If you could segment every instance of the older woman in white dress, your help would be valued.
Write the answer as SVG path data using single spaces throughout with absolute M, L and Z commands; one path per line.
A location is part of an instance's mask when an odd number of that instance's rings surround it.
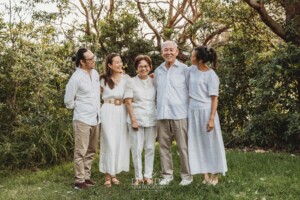
M 156 126 L 156 115 L 155 100 L 156 90 L 152 79 L 148 75 L 152 67 L 152 63 L 150 57 L 143 55 L 138 55 L 135 60 L 135 67 L 137 71 L 138 75 L 132 78 L 127 84 L 125 92 L 125 100 L 128 112 L 128 118 L 127 118 L 130 140 L 132 156 L 135 172 L 135 180 L 132 185 L 138 185 L 144 182 L 147 184 L 153 184 L 152 178 L 154 157 L 155 150 Z M 142 173 L 142 152 L 144 148 L 145 154 L 145 159 L 144 176 Z
M 127 75 L 124 75 L 122 68 L 123 64 L 120 56 L 115 53 L 111 53 L 106 57 L 105 66 L 106 73 L 100 77 L 100 82 L 102 93 L 102 97 L 104 102 L 101 108 L 101 118 L 102 124 L 101 128 L 100 161 L 99 166 L 100 172 L 105 173 L 105 181 L 104 185 L 109 188 L 113 184 L 120 184 L 120 182 L 115 175 L 123 171 L 129 171 L 129 152 L 130 146 L 126 118 L 127 115 L 124 98 L 125 86 L 128 78 L 131 78 Z
M 188 143 L 189 161 L 191 174 L 197 174 L 199 173 L 204 174 L 204 179 L 202 183 L 216 185 L 218 182 L 218 173 L 222 173 L 224 175 L 227 170 L 227 166 L 224 147 L 218 114 L 217 114 L 219 79 L 213 69 L 209 68 L 206 64 L 208 62 L 212 62 L 214 67 L 216 67 L 217 61 L 217 56 L 214 50 L 205 46 L 201 46 L 194 49 L 192 53 L 191 61 L 193 65 L 190 70 L 189 77 L 189 95 L 190 99 L 189 108 L 189 116 Z

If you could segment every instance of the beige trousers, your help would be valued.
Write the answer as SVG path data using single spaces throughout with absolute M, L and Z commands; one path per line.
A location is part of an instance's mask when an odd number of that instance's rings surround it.
M 91 168 L 93 160 L 94 154 L 96 153 L 98 145 L 99 131 L 99 124 L 94 126 L 91 126 L 77 120 L 75 120 L 74 122 L 73 120 L 74 139 L 75 143 L 74 152 L 74 164 L 75 178 L 75 182 L 83 182 L 91 177 Z
M 160 158 L 162 173 L 163 178 L 168 179 L 173 178 L 173 163 L 171 151 L 172 140 L 174 136 L 175 138 L 180 158 L 181 168 L 181 176 L 182 180 L 192 180 L 192 177 L 190 173 L 189 163 L 188 158 L 188 149 L 187 145 L 188 141 L 187 128 L 187 119 L 183 119 L 179 120 L 157 120 L 157 126 L 159 146 Z

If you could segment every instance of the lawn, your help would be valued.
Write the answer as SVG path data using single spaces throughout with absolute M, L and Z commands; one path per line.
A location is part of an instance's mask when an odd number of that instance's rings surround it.
M 122 173 L 118 176 L 122 184 L 111 188 L 106 188 L 103 186 L 104 180 L 104 176 L 98 172 L 98 156 L 93 164 L 93 179 L 98 182 L 95 187 L 81 191 L 73 189 L 73 169 L 72 163 L 68 163 L 34 172 L 30 171 L 4 172 L 0 172 L 0 199 L 52 199 L 145 199 L 231 199 L 289 199 L 293 200 L 300 199 L 300 156 L 287 153 L 276 153 L 268 152 L 264 153 L 246 152 L 235 150 L 226 150 L 229 171 L 225 176 L 221 177 L 219 185 L 215 186 L 209 186 L 201 184 L 201 175 L 194 176 L 194 182 L 188 186 L 179 186 L 180 179 L 179 170 L 179 159 L 174 146 L 173 151 L 173 155 L 175 170 L 175 180 L 168 186 L 163 187 L 158 185 L 135 187 L 131 186 L 131 182 L 133 177 L 133 167 L 131 162 L 131 168 L 129 173 Z M 157 182 L 160 178 L 160 166 L 157 150 L 154 169 L 155 173 L 154 177 Z

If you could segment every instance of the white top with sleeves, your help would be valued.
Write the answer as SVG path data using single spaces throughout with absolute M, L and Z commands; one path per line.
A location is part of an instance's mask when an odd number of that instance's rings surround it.
M 219 92 L 219 79 L 216 73 L 211 69 L 207 71 L 202 71 L 198 70 L 196 66 L 192 66 L 190 67 L 189 84 L 189 97 L 193 99 L 194 100 L 204 103 L 211 103 L 212 99 L 211 96 L 218 96 Z
M 105 81 L 103 77 L 100 81 L 100 84 L 102 88 L 106 88 L 103 91 L 102 95 L 102 99 L 104 100 L 113 99 L 124 99 L 124 88 L 129 78 L 131 77 L 126 74 L 124 74 L 119 83 L 115 84 L 115 86 L 112 90 L 108 85 L 108 83 L 105 83 Z M 117 87 L 118 84 L 121 87 Z
M 64 102 L 67 108 L 74 110 L 73 120 L 78 120 L 92 126 L 100 123 L 100 86 L 99 75 L 97 71 L 93 69 L 91 71 L 91 75 L 88 74 L 88 72 L 78 67 L 71 77 L 66 87 L 66 92 L 64 98 Z
M 137 76 L 130 78 L 126 85 L 124 98 L 132 98 L 132 103 L 133 111 L 137 120 L 138 125 L 141 126 L 146 127 L 155 126 L 156 124 L 156 112 L 155 101 L 156 91 L 153 80 L 152 78 L 148 77 L 144 80 L 140 79 L 137 74 Z M 127 121 L 130 125 L 131 124 L 131 120 L 129 115 L 129 113 L 127 117 Z
M 176 60 L 174 64 L 167 70 L 164 61 L 160 66 L 156 68 L 154 76 L 154 82 L 156 86 L 157 90 L 157 120 L 166 119 L 186 119 L 188 115 L 188 85 L 189 67 L 186 65 Z

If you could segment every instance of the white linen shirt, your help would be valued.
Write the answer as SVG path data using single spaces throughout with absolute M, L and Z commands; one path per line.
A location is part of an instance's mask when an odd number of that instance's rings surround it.
M 144 80 L 142 80 L 137 76 L 134 77 L 129 79 L 126 85 L 124 98 L 132 98 L 133 100 L 132 104 L 133 110 L 139 126 L 146 127 L 155 126 L 156 124 L 156 110 L 155 103 L 156 91 L 153 80 L 152 78 L 148 77 Z M 127 118 L 127 122 L 130 124 L 132 123 L 129 114 L 128 114 Z
M 64 102 L 67 108 L 74 109 L 73 120 L 78 120 L 92 126 L 100 123 L 100 86 L 99 75 L 97 71 L 93 69 L 91 71 L 91 77 L 86 70 L 78 68 L 73 74 L 70 79 L 66 87 L 66 92 L 64 98 Z
M 181 119 L 186 119 L 188 115 L 188 83 L 189 67 L 186 65 L 176 60 L 174 64 L 168 70 L 165 65 L 165 62 L 160 65 L 154 72 L 154 82 L 156 86 L 157 92 L 157 120 L 166 119 L 172 119 L 176 120 Z

